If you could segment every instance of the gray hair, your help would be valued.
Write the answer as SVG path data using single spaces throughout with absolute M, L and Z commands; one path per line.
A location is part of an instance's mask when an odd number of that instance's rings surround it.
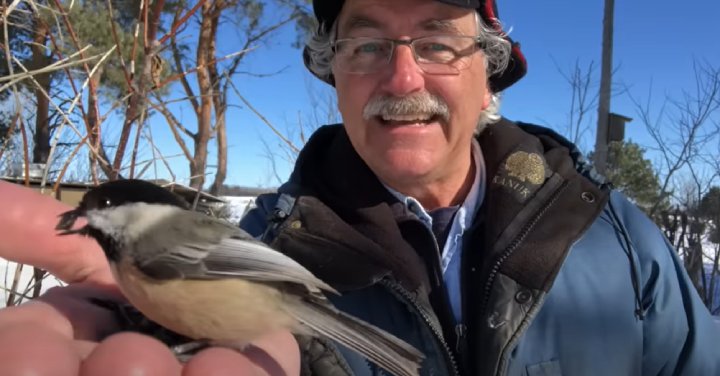
M 308 40 L 306 44 L 307 58 L 307 67 L 311 72 L 324 81 L 331 82 L 332 69 L 331 65 L 334 55 L 331 45 L 337 33 L 337 19 L 329 29 L 323 25 L 314 31 L 313 35 Z M 501 28 L 494 29 L 486 24 L 476 11 L 475 16 L 483 47 L 482 51 L 485 56 L 485 65 L 487 77 L 502 73 L 508 66 L 511 54 L 511 46 L 509 41 L 502 36 Z M 490 105 L 485 109 L 479 118 L 476 133 L 480 133 L 486 125 L 496 122 L 501 118 L 499 111 L 501 100 L 500 93 L 491 93 Z M 500 26 L 499 20 L 495 19 L 495 23 Z

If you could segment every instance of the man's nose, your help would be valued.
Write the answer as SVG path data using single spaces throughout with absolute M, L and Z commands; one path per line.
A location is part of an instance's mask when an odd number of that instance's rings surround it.
M 409 45 L 397 45 L 383 81 L 383 88 L 388 94 L 400 97 L 405 96 L 417 91 L 423 90 L 424 86 L 424 76 L 422 70 L 415 60 L 413 52 Z

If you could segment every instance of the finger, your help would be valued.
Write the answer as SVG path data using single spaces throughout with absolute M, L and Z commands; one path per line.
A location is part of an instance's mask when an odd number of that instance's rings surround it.
M 55 229 L 59 214 L 70 209 L 70 207 L 47 195 L 42 195 L 37 192 L 19 185 L 0 181 L 0 203 L 3 208 L 3 214 L 0 218 L 0 228 L 4 229 L 3 240 L 0 244 L 0 256 L 9 260 L 32 265 L 48 270 L 52 274 L 67 282 L 92 281 L 111 284 L 113 280 L 106 260 L 98 245 L 92 239 L 80 236 L 58 236 Z
M 243 351 L 248 358 L 264 372 L 260 374 L 275 375 L 298 375 L 300 372 L 300 354 L 297 342 L 291 333 L 286 331 L 282 331 L 267 335 L 253 342 L 252 345 Z
M 240 353 L 235 350 L 215 347 L 201 352 L 192 358 L 184 368 L 183 376 L 190 376 L 211 375 L 215 376 L 236 375 L 281 376 L 300 375 L 300 358 L 298 344 L 290 332 L 277 332 L 265 336 L 249 345 Z
M 73 342 L 77 354 L 82 358 L 86 357 L 97 343 L 89 341 L 71 341 L 76 336 L 91 338 L 98 338 L 116 328 L 116 323 L 107 310 L 92 305 L 86 301 L 73 301 L 73 298 L 79 299 L 81 293 L 91 291 L 70 287 L 52 289 L 39 298 L 18 306 L 10 307 L 0 310 L 0 329 L 19 327 L 29 327 L 46 330 L 57 334 L 69 342 Z M 75 317 L 70 317 L 65 312 L 68 305 L 78 305 L 69 310 L 75 311 Z M 93 311 L 100 312 L 92 315 Z M 61 295 L 65 296 L 61 300 Z
M 134 333 L 125 332 L 112 335 L 98 345 L 81 364 L 80 376 L 93 376 L 97 375 L 112 376 L 124 376 L 128 375 L 141 376 L 177 376 L 181 374 L 181 366 L 165 345 L 153 338 Z
M 5 308 L 0 311 L 0 330 L 20 326 L 32 326 L 53 332 L 63 337 L 68 341 L 73 338 L 73 327 L 69 320 L 50 304 L 38 300 L 34 300 L 21 305 Z
M 118 291 L 87 284 L 75 284 L 64 287 L 51 289 L 36 300 L 50 305 L 72 325 L 72 338 L 97 341 L 109 334 L 120 330 L 113 311 L 90 302 L 90 298 L 98 298 L 112 300 L 119 300 L 123 299 Z
M 231 349 L 214 347 L 203 351 L 192 357 L 183 370 L 182 376 L 249 376 L 264 375 L 259 372 L 259 368 L 245 356 L 238 352 Z
M 53 288 L 38 298 L 18 306 L 10 307 L 0 310 L 0 327 L 22 324 L 31 324 L 52 330 L 70 339 L 98 340 L 106 335 L 119 330 L 114 314 L 109 310 L 89 302 L 88 297 L 106 297 L 111 300 L 119 298 L 118 293 L 87 285 L 72 285 L 70 286 Z
M 72 345 L 72 341 L 55 331 L 41 326 L 26 323 L 15 325 L 0 327 L 0 375 L 74 376 L 78 374 L 80 362 L 80 358 Z

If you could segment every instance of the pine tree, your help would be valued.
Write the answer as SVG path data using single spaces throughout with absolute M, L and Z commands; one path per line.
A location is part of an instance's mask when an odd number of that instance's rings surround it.
M 608 161 L 606 175 L 616 188 L 624 193 L 631 199 L 641 208 L 647 212 L 655 203 L 661 200 L 667 201 L 665 197 L 660 197 L 660 186 L 658 176 L 654 169 L 651 161 L 645 158 L 645 149 L 631 141 L 625 141 L 621 142 L 612 142 L 609 147 Z

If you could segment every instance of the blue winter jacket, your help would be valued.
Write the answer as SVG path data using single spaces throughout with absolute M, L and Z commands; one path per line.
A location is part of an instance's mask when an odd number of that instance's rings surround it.
M 293 257 L 344 294 L 332 301 L 339 307 L 401 337 L 426 353 L 421 375 L 616 375 L 720 375 L 720 327 L 713 321 L 694 288 L 677 254 L 653 222 L 619 193 L 595 177 L 570 143 L 545 128 L 502 121 L 489 127 L 478 137 L 487 166 L 488 189 L 482 208 L 465 239 L 462 264 L 464 323 L 453 322 L 438 269 L 437 245 L 431 232 L 387 192 L 353 150 L 341 125 L 318 129 L 301 153 L 290 181 L 276 193 L 259 197 L 256 207 L 240 222 L 243 228 Z M 356 354 L 332 343 L 300 339 L 303 356 L 303 373 L 321 375 L 376 375 L 385 373 Z

